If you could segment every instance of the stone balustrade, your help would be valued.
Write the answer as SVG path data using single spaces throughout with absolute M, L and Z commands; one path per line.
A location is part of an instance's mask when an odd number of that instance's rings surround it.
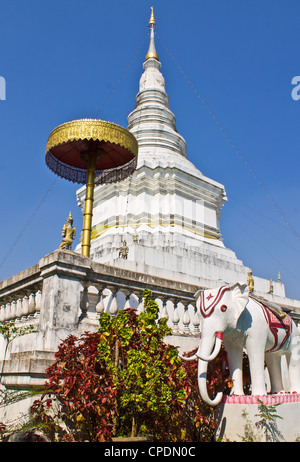
M 24 322 L 28 321 L 32 322 L 33 318 L 38 318 L 41 306 L 42 282 L 38 265 L 34 266 L 0 283 L 0 322 L 11 321 L 20 322 Z
M 85 323 L 96 324 L 102 312 L 107 312 L 113 316 L 117 314 L 119 310 L 130 307 L 136 309 L 138 313 L 144 311 L 143 290 L 135 290 L 131 291 L 124 288 L 119 284 L 100 285 L 94 286 L 89 285 L 89 283 L 85 283 L 83 287 L 82 296 L 80 304 L 81 313 L 80 318 L 80 322 Z M 160 309 L 159 316 L 168 318 L 168 322 L 174 333 L 180 334 L 191 335 L 199 333 L 199 316 L 195 309 L 194 302 L 191 296 L 183 295 L 179 295 L 173 296 L 161 290 L 159 293 L 151 292 L 158 303 Z
M 144 307 L 143 292 L 146 288 L 151 290 L 153 298 L 157 301 L 160 309 L 159 314 L 160 317 L 167 317 L 169 325 L 175 334 L 192 335 L 199 333 L 199 316 L 195 308 L 195 300 L 192 292 L 174 287 L 170 288 L 169 281 L 160 279 L 160 286 L 156 285 L 156 281 L 146 275 L 138 280 L 130 272 L 117 280 L 105 281 L 105 279 L 103 271 L 99 273 L 94 273 L 92 277 L 82 282 L 82 287 L 80 305 L 81 312 L 78 320 L 83 324 L 91 324 L 97 325 L 101 312 L 107 312 L 114 317 L 120 310 L 130 307 L 136 309 L 138 313 L 144 311 Z M 185 289 L 191 290 L 191 286 Z
M 159 317 L 166 317 L 172 333 L 165 341 L 179 347 L 182 353 L 190 351 L 197 347 L 199 341 L 200 323 L 199 313 L 196 311 L 194 294 L 200 287 L 179 281 L 161 278 L 157 275 L 141 273 L 124 267 L 124 263 L 118 267 L 100 263 L 74 252 L 59 249 L 42 258 L 38 264 L 0 283 L 0 322 L 14 321 L 17 326 L 35 325 L 34 332 L 15 339 L 6 347 L 4 338 L 0 335 L 0 369 L 3 365 L 2 384 L 13 389 L 25 389 L 43 385 L 47 376 L 46 370 L 53 362 L 55 353 L 61 341 L 71 334 L 78 336 L 87 331 L 97 331 L 100 314 L 106 312 L 113 316 L 126 307 L 130 307 L 140 312 L 144 310 L 143 293 L 145 289 L 151 290 L 153 298 L 159 303 Z
M 64 250 L 56 250 L 40 260 L 38 264 L 0 283 L 0 322 L 14 322 L 16 326 L 34 325 L 34 331 L 13 340 L 6 351 L 5 339 L 0 335 L 0 369 L 3 365 L 2 382 L 7 388 L 24 389 L 43 385 L 46 378 L 46 369 L 53 363 L 54 355 L 61 341 L 71 334 L 78 336 L 87 331 L 97 331 L 100 314 L 107 311 L 112 317 L 128 306 L 140 312 L 144 310 L 143 293 L 145 289 L 150 289 L 159 306 L 159 317 L 166 317 L 173 333 L 167 338 L 175 345 L 183 344 L 177 339 L 185 339 L 184 351 L 190 351 L 199 337 L 199 316 L 195 309 L 194 294 L 199 287 L 129 270 L 98 263 L 77 253 Z
M 153 276 L 98 263 L 77 253 L 63 250 L 58 250 L 41 259 L 39 264 L 12 277 L 0 283 L 0 322 L 11 321 L 24 324 L 34 322 L 42 332 L 57 328 L 77 331 L 97 327 L 100 314 L 105 311 L 114 316 L 120 310 L 130 306 L 140 312 L 144 310 L 143 293 L 144 289 L 150 289 L 160 308 L 159 317 L 167 317 L 169 325 L 175 334 L 190 335 L 195 335 L 199 333 L 199 317 L 195 307 L 195 300 L 193 296 L 198 287 Z
M 199 314 L 196 309 L 194 294 L 199 288 L 198 286 L 168 279 L 127 269 L 122 266 L 116 267 L 96 262 L 75 252 L 63 250 L 56 250 L 40 260 L 38 264 L 0 283 L 0 322 L 13 321 L 19 324 L 34 323 L 39 332 L 43 334 L 59 330 L 66 330 L 66 335 L 71 331 L 76 335 L 85 330 L 97 328 L 100 315 L 104 311 L 113 316 L 120 310 L 130 306 L 139 312 L 144 309 L 143 296 L 144 289 L 150 289 L 160 308 L 159 317 L 166 317 L 174 335 L 195 336 L 199 334 L 200 328 Z M 297 313 L 293 313 L 293 317 L 298 322 Z M 61 338 L 64 334 L 60 332 Z

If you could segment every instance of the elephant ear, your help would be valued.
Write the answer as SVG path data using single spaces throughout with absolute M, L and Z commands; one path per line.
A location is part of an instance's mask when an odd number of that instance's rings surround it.
M 194 295 L 195 301 L 196 306 L 199 311 L 200 308 L 200 299 L 199 299 L 201 294 L 203 291 L 203 289 L 198 289 L 195 293 Z
M 249 288 L 247 284 L 246 283 L 242 283 L 236 282 L 238 283 L 233 284 L 230 288 L 233 303 L 235 307 L 235 308 L 236 322 L 245 308 L 248 302 L 249 298 Z
M 196 300 L 197 300 L 200 295 L 203 291 L 203 289 L 199 289 L 195 292 L 194 297 Z

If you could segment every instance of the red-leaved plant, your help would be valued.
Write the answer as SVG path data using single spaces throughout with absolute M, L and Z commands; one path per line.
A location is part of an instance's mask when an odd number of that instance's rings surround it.
M 214 418 L 214 409 L 205 404 L 200 397 L 197 382 L 197 361 L 189 362 L 182 362 L 175 347 L 164 342 L 165 336 L 171 333 L 166 319 L 158 317 L 158 304 L 152 300 L 150 291 L 144 291 L 145 309 L 140 315 L 131 309 L 121 311 L 114 318 L 103 312 L 100 318 L 99 331 L 95 333 L 86 333 L 78 339 L 72 335 L 62 342 L 56 354 L 56 362 L 48 369 L 49 379 L 46 385 L 48 389 L 41 400 L 35 402 L 32 409 L 36 424 L 43 425 L 49 441 L 110 441 L 113 436 L 125 436 L 150 435 L 155 441 L 211 441 L 214 437 L 214 431 L 217 424 Z M 217 358 L 209 365 L 208 376 L 208 390 L 212 397 L 220 390 L 228 394 L 231 384 L 226 363 L 226 354 L 223 348 Z
M 32 407 L 32 411 L 36 422 L 43 424 L 44 430 L 51 441 L 56 439 L 60 441 L 93 441 L 98 442 L 110 440 L 113 427 L 113 418 L 115 402 L 115 392 L 111 376 L 104 365 L 97 360 L 97 348 L 100 341 L 100 333 L 86 333 L 79 338 L 71 335 L 59 345 L 58 351 L 55 355 L 56 361 L 47 371 L 49 379 L 46 383 L 47 391 L 40 400 L 35 401 Z

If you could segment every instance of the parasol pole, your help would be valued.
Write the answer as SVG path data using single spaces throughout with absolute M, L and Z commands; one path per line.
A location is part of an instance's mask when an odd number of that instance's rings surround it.
M 83 219 L 83 224 L 82 247 L 82 255 L 89 257 L 90 255 L 92 222 L 93 210 L 94 192 L 95 180 L 96 166 L 97 154 L 90 151 L 87 155 L 87 175 L 86 192 L 85 207 Z
M 90 257 L 94 191 L 95 185 L 115 183 L 124 179 L 133 174 L 137 166 L 138 144 L 136 139 L 128 130 L 115 124 L 97 119 L 80 119 L 62 124 L 54 129 L 49 135 L 46 150 L 46 162 L 49 168 L 58 175 L 68 180 L 86 185 L 86 193 L 83 217 L 83 228 L 81 244 L 83 256 Z

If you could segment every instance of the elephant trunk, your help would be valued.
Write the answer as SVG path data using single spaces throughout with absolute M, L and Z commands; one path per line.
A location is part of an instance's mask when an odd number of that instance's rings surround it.
M 223 394 L 222 392 L 218 392 L 216 396 L 213 400 L 208 396 L 207 385 L 207 370 L 208 362 L 206 361 L 202 361 L 200 358 L 198 361 L 198 385 L 200 394 L 203 400 L 204 401 L 209 405 L 214 407 L 218 405 L 221 401 Z

